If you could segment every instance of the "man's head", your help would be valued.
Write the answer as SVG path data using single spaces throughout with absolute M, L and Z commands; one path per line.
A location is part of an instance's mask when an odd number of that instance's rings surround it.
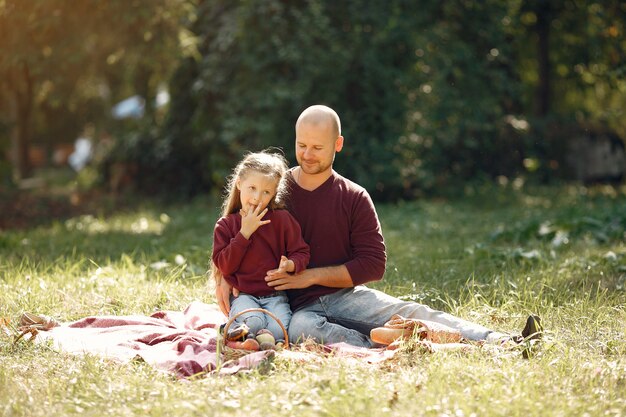
M 319 105 L 314 105 L 304 110 L 297 120 L 295 128 L 296 132 L 296 157 L 299 165 L 303 172 L 310 175 L 330 173 L 334 159 L 335 153 L 341 151 L 343 144 L 343 138 L 341 135 L 341 126 L 339 117 L 336 112 L 327 106 Z

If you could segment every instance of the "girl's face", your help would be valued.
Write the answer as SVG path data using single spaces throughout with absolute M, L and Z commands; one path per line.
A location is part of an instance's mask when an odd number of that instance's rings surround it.
M 244 177 L 237 181 L 236 185 L 240 193 L 240 199 L 241 205 L 244 210 L 248 210 L 250 207 L 255 208 L 259 205 L 261 210 L 265 208 L 276 194 L 277 190 L 277 182 L 275 179 L 263 174 L 256 172 L 250 172 Z

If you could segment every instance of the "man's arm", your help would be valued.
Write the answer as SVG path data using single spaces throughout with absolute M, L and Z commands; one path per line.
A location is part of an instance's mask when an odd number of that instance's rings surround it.
M 351 221 L 350 244 L 352 248 L 353 258 L 345 263 L 348 272 L 352 279 L 354 286 L 365 284 L 369 282 L 378 281 L 382 279 L 385 271 L 386 261 L 386 250 L 379 220 L 372 200 L 368 193 L 363 189 L 355 203 L 351 215 Z
M 239 294 L 239 291 L 235 288 L 230 285 L 223 277 L 219 277 L 215 276 L 215 287 L 216 285 L 215 294 L 216 300 L 218 305 L 220 309 L 224 315 L 228 316 L 230 311 L 230 297 L 231 291 L 236 298 Z
M 269 271 L 266 275 L 265 279 L 268 285 L 278 290 L 282 290 L 308 288 L 313 285 L 320 285 L 335 288 L 346 288 L 353 287 L 354 285 L 347 268 L 343 265 L 338 266 L 324 267 L 307 269 L 297 274 L 290 274 L 280 269 Z
M 319 285 L 334 288 L 348 288 L 365 283 L 382 279 L 385 270 L 386 256 L 384 241 L 375 207 L 369 195 L 365 189 L 359 188 L 348 201 L 351 208 L 349 212 L 350 232 L 348 238 L 353 257 L 341 265 L 307 269 L 297 274 L 288 274 L 280 269 L 269 271 L 266 275 L 265 279 L 269 286 L 279 290 L 308 288 L 314 285 Z

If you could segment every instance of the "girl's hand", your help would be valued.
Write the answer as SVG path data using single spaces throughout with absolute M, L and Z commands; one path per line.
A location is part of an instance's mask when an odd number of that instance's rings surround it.
M 270 220 L 262 220 L 263 216 L 267 213 L 268 209 L 266 208 L 260 211 L 260 206 L 253 206 L 249 205 L 246 209 L 241 209 L 240 212 L 242 218 L 241 225 L 240 233 L 247 239 L 260 227 L 271 222 Z
M 284 256 L 281 256 L 281 260 L 279 264 L 279 268 L 278 268 L 277 272 L 285 272 L 290 273 L 295 271 L 295 263 L 291 260 Z
M 290 276 L 295 270 L 295 263 L 291 260 L 284 256 L 281 256 L 281 260 L 277 269 L 271 270 L 266 273 L 266 282 L 268 277 L 272 280 L 278 277 Z

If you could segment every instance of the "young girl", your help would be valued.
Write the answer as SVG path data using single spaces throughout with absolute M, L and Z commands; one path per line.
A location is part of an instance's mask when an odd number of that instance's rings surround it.
M 279 268 L 295 274 L 306 268 L 310 257 L 308 245 L 303 240 L 299 224 L 282 205 L 285 188 L 284 175 L 287 170 L 287 163 L 281 155 L 265 152 L 249 153 L 236 167 L 228 183 L 228 195 L 223 204 L 222 217 L 217 221 L 214 231 L 213 260 L 213 275 L 218 285 L 222 277 L 233 287 L 240 291 L 238 297 L 231 297 L 230 318 L 247 308 L 263 308 L 275 314 L 287 329 L 291 318 L 291 312 L 286 293 L 269 287 L 264 280 L 267 271 Z M 272 334 L 277 345 L 284 342 L 283 331 L 273 318 L 259 312 L 249 312 L 238 317 L 234 323 L 247 325 L 249 329 L 248 338 L 267 341 L 267 336 L 260 336 L 259 331 L 267 328 Z

